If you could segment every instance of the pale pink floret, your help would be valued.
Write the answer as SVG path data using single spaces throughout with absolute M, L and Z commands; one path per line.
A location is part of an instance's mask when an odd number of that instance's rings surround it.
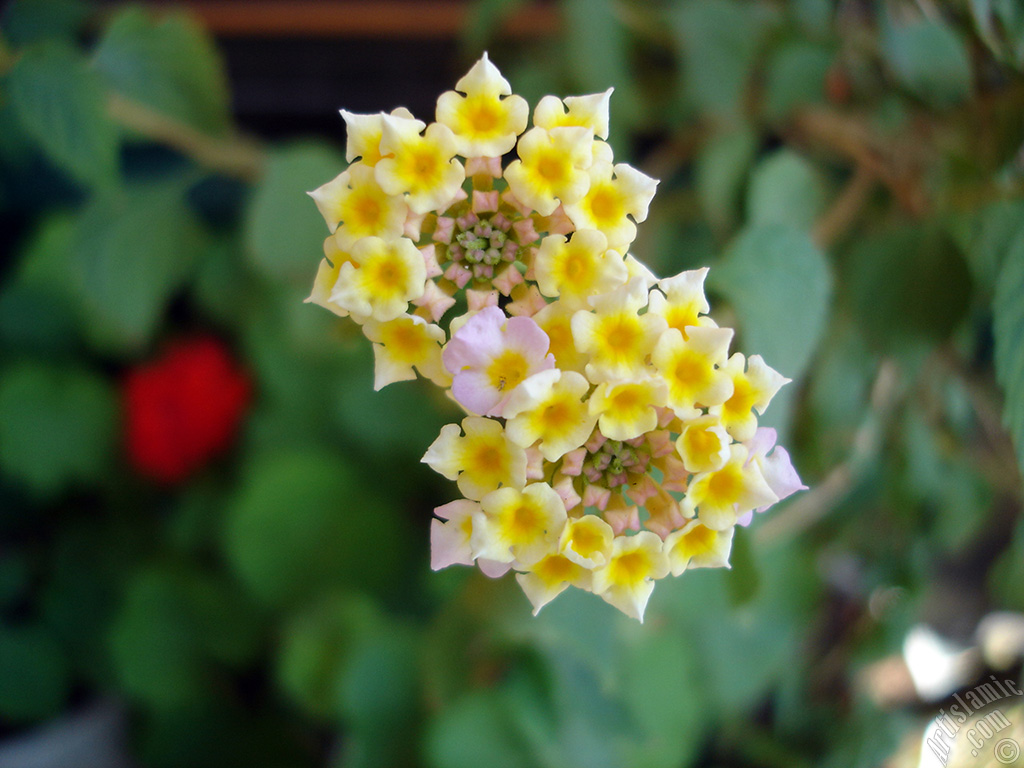
M 452 393 L 457 402 L 474 413 L 493 416 L 501 416 L 511 394 L 522 381 L 534 374 L 555 367 L 554 357 L 548 353 L 549 338 L 532 319 L 523 317 L 507 317 L 499 307 L 490 306 L 483 309 L 471 318 L 455 333 L 443 352 L 444 365 L 453 376 Z
M 481 508 L 477 502 L 464 499 L 460 499 L 438 507 L 433 511 L 439 519 L 432 520 L 430 533 L 431 549 L 431 568 L 436 571 L 454 564 L 473 565 L 473 559 L 470 541 L 472 530 L 472 514 Z
M 796 492 L 808 488 L 800 479 L 785 448 L 776 444 L 777 436 L 776 430 L 766 427 L 759 427 L 752 438 L 746 444 L 750 453 L 747 462 L 756 461 L 767 484 L 780 500 L 784 499 Z M 738 518 L 737 523 L 748 527 L 754 515 L 752 510 Z M 773 505 L 769 504 L 755 509 L 757 513 L 764 512 Z

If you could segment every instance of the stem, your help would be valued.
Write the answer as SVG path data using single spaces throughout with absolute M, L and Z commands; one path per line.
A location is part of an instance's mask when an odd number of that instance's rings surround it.
M 234 176 L 250 182 L 257 180 L 261 176 L 265 160 L 265 151 L 254 142 L 238 137 L 223 139 L 212 138 L 184 123 L 112 92 L 108 98 L 108 111 L 112 119 L 123 127 L 137 132 L 151 140 L 168 146 L 191 158 L 202 165 L 230 176 Z

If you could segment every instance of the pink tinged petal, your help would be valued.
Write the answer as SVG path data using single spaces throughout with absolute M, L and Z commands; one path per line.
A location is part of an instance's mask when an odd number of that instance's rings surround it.
M 611 494 L 610 490 L 592 483 L 585 485 L 583 496 L 583 503 L 585 507 L 595 507 L 603 511 L 607 507 Z
M 451 391 L 456 401 L 470 412 L 480 415 L 486 415 L 496 408 L 502 397 L 502 393 L 491 385 L 488 375 L 480 370 L 463 370 L 455 372 L 446 364 L 446 368 L 454 375 Z
M 516 234 L 516 239 L 520 245 L 527 245 L 538 240 L 540 236 L 535 228 L 534 222 L 532 218 L 525 218 L 518 221 L 513 224 L 513 230 Z
M 758 457 L 765 457 L 776 443 L 777 437 L 777 433 L 775 429 L 767 427 L 759 427 L 752 438 L 745 443 L 749 452 L 748 463 Z
M 476 563 L 482 573 L 490 578 L 499 578 L 507 573 L 512 567 L 512 563 L 500 562 L 483 558 L 477 558 Z
M 509 265 L 496 277 L 492 281 L 492 285 L 505 296 L 509 296 L 513 288 L 518 284 L 524 281 L 523 275 L 519 271 L 514 265 Z
M 469 540 L 464 532 L 460 521 L 443 522 L 435 518 L 431 523 L 430 537 L 431 547 L 431 569 L 436 571 L 455 564 L 466 565 L 473 565 L 473 560 Z
M 582 447 L 569 452 L 563 456 L 562 463 L 560 470 L 564 475 L 573 476 L 578 476 L 582 473 L 583 462 L 588 454 L 586 447 Z
M 567 235 L 575 231 L 576 227 L 566 213 L 561 203 L 547 218 L 548 219 L 546 229 L 549 234 Z
M 469 312 L 476 312 L 488 308 L 497 308 L 498 302 L 498 292 L 495 290 L 480 291 L 482 290 L 467 289 L 466 295 Z
M 745 513 L 737 518 L 736 523 L 738 525 L 745 527 L 749 526 L 752 521 L 753 517 L 753 509 Z
M 470 318 L 453 336 L 445 348 L 443 355 L 444 364 L 449 371 L 454 374 L 468 368 L 481 367 L 486 366 L 504 347 L 501 329 L 507 319 L 500 308 L 493 306 L 484 308 Z
M 546 476 L 544 469 L 544 459 L 539 449 L 533 447 L 525 448 L 527 460 L 527 480 L 543 480 Z
M 425 286 L 425 291 L 423 296 L 413 301 L 415 305 L 424 309 L 432 321 L 437 322 L 456 302 L 455 299 L 447 294 L 433 282 L 427 282 Z
M 417 214 L 410 211 L 403 226 L 403 235 L 414 242 L 418 242 L 422 233 L 422 225 L 425 218 L 425 214 Z
M 439 276 L 443 274 L 442 270 L 437 260 L 435 245 L 430 245 L 424 246 L 419 249 L 424 259 L 426 270 L 426 277 L 429 279 Z
M 504 202 L 514 209 L 524 217 L 528 217 L 533 213 L 533 209 L 519 200 L 510 190 L 506 190 L 501 196 L 502 201 Z
M 464 288 L 472 277 L 472 271 L 463 265 L 458 263 L 452 263 L 447 269 L 444 274 L 446 278 L 456 284 L 459 289 Z
M 799 490 L 806 490 L 807 486 L 803 484 L 793 466 L 788 452 L 782 446 L 776 446 L 771 455 L 765 457 L 761 462 L 762 475 L 770 488 L 781 501 Z M 769 504 L 756 509 L 759 513 L 773 505 Z
M 639 508 L 635 505 L 612 509 L 604 509 L 603 514 L 604 518 L 612 528 L 614 534 L 618 536 L 629 530 L 639 530 L 640 526 L 639 513 Z
M 649 499 L 659 493 L 659 484 L 649 475 L 644 474 L 641 478 L 639 482 L 632 486 L 629 491 L 630 498 L 638 505 L 642 505 Z
M 547 301 L 540 293 L 535 285 L 530 285 L 524 296 L 519 297 L 514 301 L 508 304 L 506 308 L 510 315 L 519 316 L 531 317 L 536 314 L 548 305 Z
M 475 214 L 497 212 L 499 205 L 499 194 L 498 190 L 484 191 L 474 190 L 472 197 L 472 209 Z
M 467 177 L 482 175 L 489 176 L 493 178 L 500 178 L 502 174 L 501 161 L 501 157 L 473 157 L 467 159 L 465 167 Z
M 455 222 L 453 218 L 445 216 L 437 218 L 435 229 L 432 238 L 435 242 L 450 244 L 454 234 Z
M 572 477 L 566 476 L 562 476 L 552 485 L 562 500 L 567 512 L 574 510 L 582 503 L 582 498 L 576 491 L 574 486 Z

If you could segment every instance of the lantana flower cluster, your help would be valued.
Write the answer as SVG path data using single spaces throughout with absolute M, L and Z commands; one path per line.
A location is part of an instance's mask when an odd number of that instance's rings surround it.
M 435 570 L 455 564 L 474 565 L 493 578 L 512 570 L 536 612 L 570 585 L 593 593 L 640 621 L 656 580 L 696 567 L 727 567 L 735 527 L 803 486 L 773 431 L 756 422 L 786 379 L 758 357 L 729 351 L 734 332 L 713 322 L 704 293 L 705 268 L 659 279 L 628 252 L 659 182 L 615 158 L 607 141 L 610 92 L 561 99 L 547 95 L 531 111 L 485 54 L 451 90 L 439 96 L 434 123 L 425 123 L 404 110 L 366 115 L 341 112 L 347 126 L 347 169 L 311 194 L 331 231 L 309 300 L 358 323 L 375 351 L 375 388 L 421 375 L 443 388 L 468 413 L 461 423 L 445 425 L 422 460 L 457 485 L 461 497 L 436 509 L 431 531 L 431 564 Z

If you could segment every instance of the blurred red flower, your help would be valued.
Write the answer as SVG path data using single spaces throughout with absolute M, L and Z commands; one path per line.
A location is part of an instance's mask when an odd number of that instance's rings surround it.
M 125 437 L 129 459 L 134 468 L 143 475 L 157 481 L 170 484 L 182 481 L 230 446 L 250 399 L 251 387 L 245 372 L 233 361 L 223 343 L 213 337 L 197 337 L 176 342 L 159 358 L 131 370 L 124 381 Z

